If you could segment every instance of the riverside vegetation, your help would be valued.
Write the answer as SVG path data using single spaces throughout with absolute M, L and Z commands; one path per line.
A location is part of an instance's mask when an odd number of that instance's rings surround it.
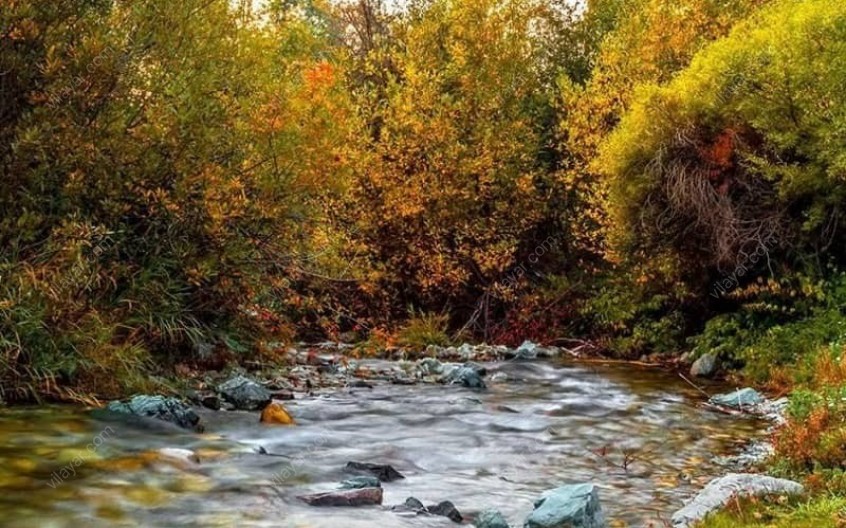
M 0 393 L 9 404 L 42 400 L 79 401 L 166 390 L 169 379 L 232 365 L 247 367 L 280 361 L 287 342 L 331 339 L 355 343 L 354 355 L 472 340 L 514 346 L 527 339 L 621 359 L 712 358 L 721 373 L 789 398 L 786 423 L 775 432 L 770 473 L 803 481 L 808 493 L 786 501 L 737 501 L 705 526 L 842 526 L 846 521 L 846 214 L 846 4 L 838 0 L 589 0 L 581 6 L 564 0 L 413 0 L 391 8 L 375 0 L 340 1 L 116 0 L 2 0 L 0 14 Z

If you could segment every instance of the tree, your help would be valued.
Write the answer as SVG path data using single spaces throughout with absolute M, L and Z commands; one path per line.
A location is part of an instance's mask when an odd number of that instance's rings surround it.
M 4 115 L 2 135 L 11 139 L 2 164 L 1 227 L 5 292 L 0 319 L 6 363 L 3 375 L 25 378 L 27 368 L 46 380 L 59 376 L 95 383 L 107 379 L 98 372 L 137 370 L 149 352 L 177 361 L 206 343 L 241 350 L 261 336 L 259 299 L 269 297 L 290 301 L 291 283 L 304 273 L 303 261 L 331 236 L 323 220 L 328 203 L 341 192 L 355 120 L 338 81 L 344 77 L 331 62 L 315 53 L 319 38 L 302 18 L 262 27 L 251 9 L 222 0 L 191 0 L 174 5 L 167 2 L 16 3 L 3 14 L 15 45 L 3 47 L 1 60 L 26 80 L 7 95 L 24 106 Z M 311 47 L 296 38 L 313 34 Z

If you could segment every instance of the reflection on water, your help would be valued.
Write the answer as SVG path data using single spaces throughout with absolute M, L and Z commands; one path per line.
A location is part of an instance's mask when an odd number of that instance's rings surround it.
M 718 472 L 713 455 L 735 449 L 738 440 L 754 434 L 758 424 L 750 420 L 715 414 L 697 406 L 698 393 L 670 374 L 629 366 L 528 363 L 492 364 L 491 372 L 502 371 L 509 377 L 481 393 L 455 387 L 386 385 L 346 391 L 287 403 L 299 421 L 297 427 L 266 427 L 258 424 L 257 413 L 205 412 L 206 434 L 196 435 L 164 427 L 142 428 L 129 424 L 97 421 L 80 408 L 6 409 L 0 416 L 0 526 L 16 527 L 185 526 L 293 527 L 369 527 L 454 526 L 445 518 L 406 517 L 387 509 L 413 495 L 428 504 L 450 499 L 466 515 L 489 507 L 500 509 L 514 526 L 520 526 L 541 492 L 567 483 L 592 482 L 599 485 L 607 517 L 621 526 L 658 526 L 698 487 Z M 349 460 L 390 463 L 408 478 L 385 485 L 385 508 L 317 509 L 300 504 L 295 495 L 333 489 L 344 476 L 342 469 Z M 164 447 L 191 449 L 199 455 L 201 463 L 160 457 L 155 451 Z M 278 457 L 251 453 L 260 446 Z

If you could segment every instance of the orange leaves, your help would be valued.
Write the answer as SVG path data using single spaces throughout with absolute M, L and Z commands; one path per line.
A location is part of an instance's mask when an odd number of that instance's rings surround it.
M 821 352 L 815 357 L 813 365 L 813 379 L 817 386 L 821 388 L 846 386 L 846 347 L 840 347 L 834 350 Z
M 733 163 L 732 158 L 735 150 L 734 141 L 734 132 L 730 129 L 726 129 L 718 136 L 708 148 L 699 149 L 703 159 L 718 170 L 724 170 L 730 168 Z
M 731 180 L 726 173 L 734 166 L 735 142 L 735 135 L 734 131 L 730 129 L 726 129 L 716 137 L 716 139 L 709 145 L 705 147 L 699 148 L 699 154 L 708 170 L 707 176 L 720 194 L 725 195 L 728 191 L 731 184 Z
M 323 92 L 334 85 L 336 80 L 335 69 L 332 65 L 325 61 L 322 61 L 308 69 L 303 74 L 307 89 L 312 93 L 317 92 Z
M 812 410 L 805 420 L 792 419 L 774 436 L 776 453 L 786 458 L 802 468 L 810 469 L 816 464 L 820 464 L 826 467 L 841 467 L 846 465 L 846 427 L 844 427 L 843 416 L 834 416 L 827 405 L 821 404 Z

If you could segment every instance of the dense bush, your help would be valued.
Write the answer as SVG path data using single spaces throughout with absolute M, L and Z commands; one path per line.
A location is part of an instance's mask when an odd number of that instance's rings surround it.
M 818 349 L 841 340 L 846 333 L 845 291 L 846 279 L 843 274 L 830 270 L 830 277 L 825 280 L 814 280 L 806 276 L 795 275 L 778 280 L 759 280 L 733 292 L 729 297 L 736 304 L 733 311 L 715 316 L 707 321 L 702 332 L 689 338 L 694 354 L 699 355 L 709 352 L 718 355 L 727 366 L 744 367 L 745 374 L 754 381 L 789 385 L 804 381 L 801 377 L 803 361 L 813 359 Z
M 642 87 L 634 105 L 605 144 L 598 165 L 611 180 L 610 206 L 618 227 L 617 236 L 624 247 L 670 247 L 684 255 L 689 265 L 708 271 L 735 268 L 763 244 L 768 256 L 777 248 L 791 248 L 793 257 L 817 253 L 826 247 L 840 255 L 842 223 L 844 153 L 842 149 L 846 119 L 846 103 L 842 89 L 846 76 L 843 60 L 846 11 L 840 3 L 823 0 L 780 1 L 733 29 L 732 35 L 713 44 L 695 58 L 689 67 L 666 85 Z
M 331 197 L 346 168 L 340 153 L 351 144 L 342 125 L 356 122 L 342 98 L 334 96 L 337 77 L 332 66 L 301 43 L 306 33 L 297 23 L 256 31 L 248 13 L 224 1 L 150 2 L 13 2 L 0 12 L 5 44 L 0 49 L 4 103 L 0 134 L 3 138 L 0 168 L 0 258 L 4 295 L 0 302 L 0 324 L 3 388 L 43 382 L 45 393 L 59 385 L 90 382 L 99 392 L 115 392 L 116 386 L 101 387 L 99 380 L 130 380 L 121 371 L 137 372 L 152 352 L 171 360 L 190 358 L 193 350 L 220 345 L 237 349 L 261 335 L 261 325 L 252 306 L 262 291 L 284 292 L 302 266 L 298 255 L 309 253 L 323 201 Z M 300 39 L 298 49 L 279 49 L 278 42 L 294 32 Z

